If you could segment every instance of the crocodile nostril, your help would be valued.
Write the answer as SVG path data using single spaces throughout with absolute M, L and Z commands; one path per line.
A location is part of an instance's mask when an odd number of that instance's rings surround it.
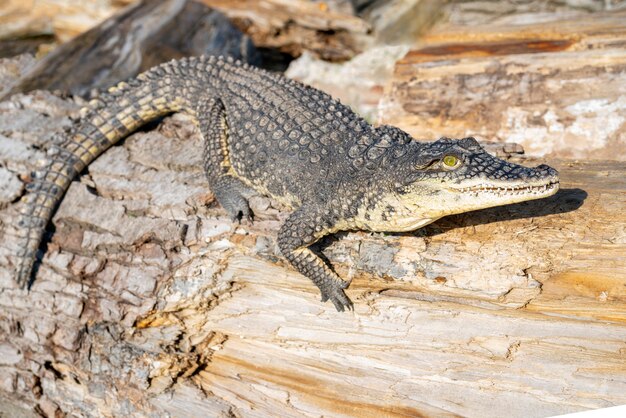
M 538 171 L 543 175 L 550 175 L 554 176 L 558 175 L 558 171 L 551 167 L 545 164 L 541 164 L 534 169 Z

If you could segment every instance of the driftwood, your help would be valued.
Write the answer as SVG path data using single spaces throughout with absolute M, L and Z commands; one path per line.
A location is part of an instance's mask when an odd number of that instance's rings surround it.
M 563 190 L 552 198 L 445 218 L 413 234 L 344 233 L 321 244 L 321 249 L 343 277 L 353 279 L 348 293 L 355 302 L 355 313 L 337 313 L 331 305 L 320 303 L 317 288 L 287 265 L 276 248 L 276 229 L 286 214 L 265 198 L 254 198 L 255 224 L 233 225 L 212 197 L 200 168 L 200 138 L 193 124 L 180 114 L 167 118 L 154 129 L 135 134 L 97 160 L 71 187 L 55 217 L 53 234 L 31 292 L 18 289 L 12 279 L 16 212 L 26 176 L 78 107 L 44 92 L 11 98 L 0 105 L 0 392 L 11 404 L 52 416 L 62 413 L 80 416 L 294 416 L 420 416 L 425 415 L 544 416 L 626 403 L 626 258 L 626 167 L 621 163 L 550 160 L 561 172 Z
M 540 0 L 518 1 L 514 0 L 496 1 L 491 1 L 483 3 L 470 2 L 462 0 L 452 0 L 445 3 L 442 9 L 442 16 L 434 27 L 435 31 L 442 28 L 451 29 L 455 31 L 464 30 L 466 31 L 481 27 L 490 28 L 498 27 L 503 30 L 512 29 L 517 26 L 535 23 L 535 27 L 542 33 L 553 29 L 552 22 L 562 21 L 564 19 L 586 19 L 599 12 L 618 10 L 624 10 L 624 0 L 607 1 L 599 0 L 593 0 L 582 2 L 575 0 Z
M 34 65 L 13 85 L 3 89 L 6 95 L 38 89 L 58 90 L 82 96 L 89 96 L 94 90 L 107 88 L 165 61 L 186 56 L 209 55 L 226 55 L 252 63 L 258 63 L 258 55 L 249 38 L 236 29 L 224 15 L 198 2 L 183 0 L 149 1 L 145 0 L 128 7 L 95 27 L 57 48 Z
M 257 46 L 277 48 L 296 57 L 307 51 L 318 58 L 329 61 L 343 61 L 351 58 L 375 45 L 413 43 L 415 39 L 437 21 L 446 3 L 438 0 L 398 0 L 376 1 L 340 0 L 326 1 L 290 0 L 201 0 L 206 4 L 220 10 L 233 19 L 234 23 L 250 36 Z
M 367 35 L 371 28 L 367 22 L 355 16 L 345 0 L 314 3 L 307 0 L 199 0 L 210 7 L 219 9 L 232 18 L 235 24 L 250 35 L 256 46 L 264 48 L 277 48 L 290 55 L 300 55 L 302 51 L 307 50 L 325 59 L 338 60 L 345 60 L 360 52 L 371 40 Z M 52 2 L 32 2 L 16 0 L 7 0 L 0 4 L 0 47 L 4 39 L 21 40 L 23 49 L 28 49 L 30 43 L 37 43 L 37 37 L 53 35 L 58 42 L 62 44 L 94 27 L 110 17 L 124 6 L 137 2 L 133 0 L 115 0 L 92 2 L 84 2 L 79 6 L 71 0 L 56 0 Z M 180 29 L 191 29 L 190 25 L 181 24 Z M 166 9 L 163 13 L 166 18 L 169 13 Z M 39 40 L 50 42 L 49 38 Z M 152 21 L 148 26 L 156 24 Z M 151 1 L 147 3 L 162 3 Z
M 396 64 L 395 73 L 381 104 L 381 122 L 399 126 L 423 139 L 442 134 L 460 137 L 472 135 L 489 140 L 520 143 L 531 155 L 547 155 L 560 158 L 597 158 L 626 160 L 626 51 L 623 46 L 626 41 L 626 11 L 608 13 L 598 13 L 585 18 L 551 22 L 548 30 L 545 24 L 507 26 L 443 27 L 426 34 L 421 41 L 421 47 L 412 50 Z
M 59 42 L 64 43 L 97 25 L 117 11 L 138 0 L 104 0 L 96 2 L 84 2 L 78 3 L 72 0 L 56 0 L 43 2 L 30 0 L 4 0 L 0 5 L 0 40 L 13 39 L 18 40 L 41 36 L 51 36 Z
M 364 49 L 371 41 L 367 35 L 372 28 L 367 22 L 349 13 L 329 9 L 324 2 L 319 3 L 299 0 L 199 0 L 209 6 L 220 10 L 232 19 L 234 24 L 251 37 L 255 45 L 267 48 L 275 48 L 294 56 L 299 56 L 305 49 L 326 60 L 339 61 L 348 59 Z

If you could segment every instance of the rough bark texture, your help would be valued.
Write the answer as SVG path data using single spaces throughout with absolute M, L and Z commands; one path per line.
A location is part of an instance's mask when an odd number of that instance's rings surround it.
M 20 291 L 12 281 L 16 209 L 23 189 L 22 180 L 77 107 L 43 92 L 0 102 L 0 226 L 0 390 L 14 402 L 51 416 L 60 411 L 81 416 L 318 416 L 418 416 L 422 415 L 543 416 L 626 403 L 626 259 L 626 168 L 620 163 L 602 162 L 548 161 L 562 171 L 562 191 L 550 199 L 445 218 L 416 233 L 395 235 L 348 232 L 322 243 L 323 251 L 342 276 L 354 279 L 348 292 L 355 303 L 355 313 L 338 314 L 331 304 L 320 304 L 317 288 L 285 264 L 276 247 L 276 230 L 286 214 L 262 197 L 252 201 L 257 218 L 253 225 L 233 225 L 214 200 L 201 171 L 201 142 L 193 124 L 180 115 L 167 118 L 156 128 L 135 134 L 97 160 L 71 187 L 54 219 L 54 232 L 32 291 Z
M 29 294 L 17 288 L 12 279 L 16 213 L 27 176 L 79 107 L 46 93 L 22 94 L 0 103 L 0 415 L 17 416 L 47 415 L 156 417 L 167 416 L 444 416 L 448 415 L 538 417 L 626 403 L 626 166 L 610 159 L 624 159 L 624 15 L 610 14 L 550 24 L 551 31 L 536 25 L 519 26 L 525 20 L 551 20 L 574 2 L 482 2 L 449 2 L 443 24 L 437 26 L 395 68 L 394 82 L 384 98 L 383 121 L 400 125 L 423 138 L 480 133 L 484 139 L 520 142 L 534 155 L 550 150 L 554 156 L 609 156 L 610 160 L 582 161 L 564 159 L 526 160 L 528 164 L 548 163 L 561 170 L 563 190 L 550 199 L 445 218 L 413 234 L 342 233 L 320 245 L 341 276 L 353 280 L 348 292 L 355 303 L 355 313 L 338 314 L 331 304 L 320 304 L 317 288 L 286 265 L 276 246 L 276 231 L 286 215 L 265 198 L 253 199 L 255 224 L 233 225 L 215 202 L 201 171 L 201 143 L 193 124 L 177 115 L 133 135 L 101 157 L 72 185 L 50 229 L 52 237 L 36 282 Z M 325 10 L 291 24 L 290 36 L 313 45 L 333 57 L 352 55 L 352 18 L 324 21 Z M 346 96 L 366 100 L 368 112 L 376 107 L 391 66 L 378 63 L 379 72 L 364 83 L 354 80 Z M 26 27 L 29 19 L 52 31 L 35 11 L 70 3 L 62 0 L 41 3 L 7 2 L 0 9 L 18 4 L 16 24 Z M 12 83 L 33 59 L 23 56 L 20 60 L 0 61 L 0 84 Z M 580 16 L 621 2 L 593 0 L 571 12 Z M 325 66 L 323 71 L 345 71 L 369 65 L 363 56 L 344 68 Z M 333 92 L 331 76 L 316 82 Z M 329 31 L 336 31 L 340 42 L 328 44 Z M 0 23 L 0 34 L 20 28 Z M 369 94 L 353 94 L 360 83 Z M 502 153 L 516 152 L 518 148 L 503 146 Z
M 621 11 L 550 23 L 549 31 L 544 24 L 462 27 L 443 26 L 423 36 L 421 47 L 413 50 L 397 63 L 392 81 L 381 104 L 380 121 L 404 128 L 419 138 L 429 138 L 444 132 L 447 136 L 458 137 L 472 135 L 489 140 L 520 143 L 531 155 L 546 155 L 563 158 L 589 158 L 626 159 L 626 27 L 626 13 Z

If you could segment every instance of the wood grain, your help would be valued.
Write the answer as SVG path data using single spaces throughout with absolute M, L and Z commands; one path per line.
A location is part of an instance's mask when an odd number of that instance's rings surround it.
M 179 115 L 168 118 L 153 131 L 137 133 L 98 159 L 70 189 L 54 220 L 55 228 L 35 284 L 27 295 L 12 282 L 16 206 L 12 193 L 2 194 L 0 256 L 0 391 L 26 407 L 67 414 L 134 417 L 169 413 L 173 416 L 448 416 L 547 416 L 626 403 L 626 257 L 626 168 L 623 163 L 564 160 L 547 160 L 561 171 L 563 190 L 552 198 L 445 218 L 413 234 L 344 233 L 321 244 L 321 249 L 343 277 L 353 279 L 348 292 L 355 303 L 355 313 L 338 314 L 330 304 L 320 304 L 317 288 L 285 264 L 275 245 L 277 227 L 286 215 L 264 197 L 251 202 L 257 216 L 254 225 L 233 225 L 211 196 L 199 167 L 201 141 L 192 122 Z M 6 170 L 0 181 L 20 196 L 20 175 L 29 171 L 53 138 L 49 132 L 62 127 L 78 106 L 42 92 L 0 103 L 0 162 Z M 532 166 L 545 160 L 525 160 Z
M 267 48 L 276 48 L 293 56 L 299 56 L 306 50 L 326 60 L 341 61 L 351 58 L 372 42 L 367 35 L 371 30 L 371 26 L 364 20 L 350 13 L 330 9 L 325 2 L 313 2 L 301 0 L 199 0 L 205 4 L 221 11 L 233 20 L 233 22 L 251 38 L 256 46 Z
M 547 155 L 558 158 L 581 158 L 626 160 L 626 93 L 625 87 L 626 61 L 626 14 L 622 12 L 596 13 L 588 17 L 542 24 L 506 26 L 448 27 L 433 30 L 424 36 L 420 47 L 415 48 L 396 64 L 395 73 L 381 102 L 380 121 L 402 127 L 419 138 L 430 138 L 444 135 L 453 137 L 476 136 L 483 140 L 520 143 L 531 156 Z

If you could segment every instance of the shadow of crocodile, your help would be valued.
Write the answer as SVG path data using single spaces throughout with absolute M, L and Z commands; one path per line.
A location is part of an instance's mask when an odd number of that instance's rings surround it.
M 581 207 L 588 196 L 587 191 L 577 188 L 561 189 L 554 195 L 548 198 L 541 199 L 485 209 L 445 217 L 432 224 L 418 230 L 401 235 L 427 237 L 435 236 L 456 228 L 474 226 L 510 220 L 539 217 L 575 211 Z

